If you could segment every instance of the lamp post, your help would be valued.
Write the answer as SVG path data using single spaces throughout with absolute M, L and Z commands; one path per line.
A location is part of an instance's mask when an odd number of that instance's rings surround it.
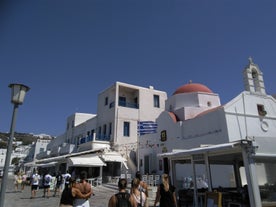
M 12 120 L 10 130 L 10 136 L 8 140 L 8 144 L 7 148 L 5 161 L 4 170 L 1 186 L 0 203 L 0 207 L 4 207 L 5 194 L 6 190 L 6 186 L 8 179 L 8 173 L 10 162 L 12 150 L 12 146 L 14 135 L 14 131 L 16 119 L 17 110 L 19 105 L 23 104 L 24 99 L 26 92 L 30 89 L 29 87 L 22 84 L 10 84 L 9 86 L 12 90 L 11 98 L 11 102 L 14 104 Z

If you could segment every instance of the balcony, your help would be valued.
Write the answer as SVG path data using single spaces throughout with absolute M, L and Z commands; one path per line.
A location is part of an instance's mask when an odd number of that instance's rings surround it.
M 134 102 L 119 101 L 118 105 L 124 107 L 132 108 L 137 109 L 139 109 L 139 104 L 138 104 Z

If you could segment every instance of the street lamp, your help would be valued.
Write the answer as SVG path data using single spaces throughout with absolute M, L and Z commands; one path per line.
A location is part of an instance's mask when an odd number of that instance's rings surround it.
M 8 140 L 8 144 L 7 148 L 5 161 L 4 170 L 1 186 L 0 203 L 0 207 L 4 207 L 5 194 L 6 190 L 6 186 L 8 179 L 8 173 L 11 156 L 12 150 L 12 146 L 14 135 L 14 131 L 16 119 L 17 110 L 19 105 L 23 104 L 24 99 L 26 92 L 30 89 L 28 86 L 21 84 L 10 84 L 9 86 L 12 90 L 11 97 L 11 101 L 14 105 L 13 112 L 12 120 L 10 130 L 10 136 Z

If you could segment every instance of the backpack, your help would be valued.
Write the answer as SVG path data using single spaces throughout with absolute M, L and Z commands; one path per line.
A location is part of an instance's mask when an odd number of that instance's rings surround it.
M 66 183 L 65 181 L 65 183 L 69 184 L 71 176 L 67 175 L 65 178 Z
M 116 194 L 115 195 L 117 199 L 116 206 L 117 207 L 131 207 L 131 204 L 129 200 L 130 198 L 130 194 L 128 193 L 124 193 L 120 192 Z
M 33 178 L 34 182 L 34 183 L 38 182 L 38 175 L 36 173 Z
M 51 179 L 50 176 L 45 176 L 45 180 L 47 184 L 50 183 Z

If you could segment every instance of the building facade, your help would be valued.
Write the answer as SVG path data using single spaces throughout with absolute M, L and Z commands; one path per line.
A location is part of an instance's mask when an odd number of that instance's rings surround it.
M 137 169 L 137 162 L 138 158 L 136 154 L 138 143 L 137 127 L 139 121 L 154 121 L 165 109 L 165 102 L 167 95 L 164 91 L 155 90 L 152 86 L 146 88 L 120 82 L 116 83 L 102 92 L 98 96 L 98 102 L 97 115 L 93 114 L 75 113 L 67 118 L 66 129 L 65 133 L 53 140 L 47 145 L 47 150 L 39 155 L 40 160 L 36 164 L 45 164 L 57 161 L 60 164 L 55 171 L 64 171 L 68 166 L 68 157 L 76 155 L 90 154 L 94 156 L 96 152 L 107 163 L 102 172 L 96 174 L 100 175 L 113 176 L 123 173 L 134 174 Z M 107 159 L 105 156 L 116 151 L 123 159 L 117 157 L 113 159 Z M 125 160 L 124 165 L 120 165 L 122 160 Z
M 87 114 L 77 113 L 70 116 L 67 120 L 65 133 L 52 141 L 47 147 L 48 153 L 44 154 L 37 163 L 49 163 L 55 161 L 59 163 L 59 170 L 81 165 L 73 161 L 72 156 L 93 155 L 92 159 L 96 155 L 105 163 L 100 165 L 100 176 L 115 176 L 121 173 L 129 173 L 134 174 L 136 170 L 140 170 L 143 174 L 161 174 L 165 172 L 170 173 L 176 186 L 180 188 L 186 185 L 185 181 L 192 176 L 195 183 L 198 177 L 208 181 L 210 187 L 226 186 L 230 187 L 250 184 L 252 188 L 250 194 L 250 206 L 258 206 L 262 201 L 275 199 L 270 195 L 260 197 L 260 186 L 274 186 L 276 181 L 274 174 L 276 167 L 276 151 L 274 147 L 276 140 L 276 101 L 274 97 L 266 93 L 263 75 L 258 65 L 249 58 L 249 64 L 243 69 L 244 91 L 225 104 L 221 105 L 219 95 L 215 93 L 205 85 L 191 82 L 176 89 L 172 96 L 168 97 L 166 92 L 155 90 L 152 86 L 146 88 L 124 83 L 118 82 L 105 90 L 98 95 L 98 103 L 97 114 Z M 151 122 L 156 123 L 156 132 L 152 131 L 141 134 L 138 122 Z M 207 156 L 209 149 L 213 160 L 221 165 L 212 166 L 212 173 L 204 167 L 210 157 Z M 117 156 L 118 160 L 108 157 L 108 153 L 116 152 L 125 159 L 126 163 Z M 234 160 L 238 171 L 227 165 Z M 178 156 L 178 152 L 184 153 L 185 159 Z M 188 158 L 190 166 L 182 165 Z M 86 163 L 81 167 L 88 166 L 93 167 L 93 164 Z M 193 161 L 198 161 L 198 165 L 191 165 Z M 211 175 L 220 179 L 213 179 L 211 184 Z M 257 175 L 258 179 L 253 180 L 253 175 Z M 197 157 L 197 152 L 205 152 Z M 230 154 L 223 155 L 224 150 Z M 117 165 L 122 162 L 126 165 Z M 87 174 L 94 173 L 90 170 Z M 214 159 L 221 156 L 222 159 Z
M 144 159 L 144 165 L 141 167 L 142 171 L 161 174 L 165 171 L 171 174 L 175 185 L 179 189 L 187 187 L 187 181 L 191 183 L 198 183 L 198 181 L 203 179 L 209 184 L 210 190 L 220 187 L 230 188 L 232 187 L 244 190 L 244 186 L 249 186 L 250 206 L 261 206 L 276 201 L 275 193 L 276 181 L 275 176 L 272 176 L 276 169 L 276 151 L 274 147 L 276 143 L 276 101 L 273 96 L 266 94 L 263 75 L 258 65 L 249 58 L 249 63 L 245 68 L 243 72 L 243 77 L 245 90 L 226 104 L 221 105 L 218 95 L 214 93 L 207 87 L 201 84 L 190 83 L 182 86 L 176 90 L 174 94 L 166 100 L 166 109 L 157 119 L 158 129 L 157 134 L 146 135 L 141 138 L 140 156 Z

